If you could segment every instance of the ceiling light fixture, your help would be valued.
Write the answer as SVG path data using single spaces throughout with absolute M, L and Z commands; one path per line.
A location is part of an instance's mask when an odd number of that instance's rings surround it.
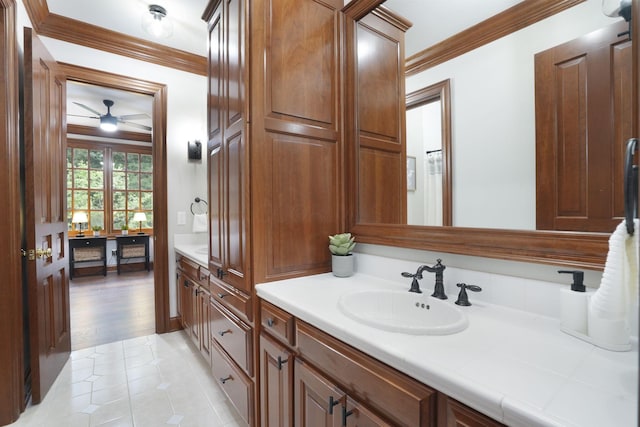
M 114 102 L 110 100 L 105 100 L 103 101 L 107 109 L 107 114 L 100 116 L 100 128 L 105 131 L 109 132 L 113 132 L 117 130 L 117 118 L 111 115 L 110 110 L 111 106 L 113 106 Z
M 153 36 L 159 38 L 165 38 L 171 35 L 173 30 L 171 21 L 167 17 L 167 12 L 165 8 L 158 5 L 153 4 L 148 6 L 148 14 L 143 15 L 142 26 L 144 31 Z

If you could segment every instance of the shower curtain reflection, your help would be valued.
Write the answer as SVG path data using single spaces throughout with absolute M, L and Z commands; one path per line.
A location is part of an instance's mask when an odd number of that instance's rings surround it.
M 430 225 L 442 225 L 442 191 L 443 187 L 442 182 L 442 154 L 441 150 L 427 152 L 424 159 L 425 165 L 425 195 L 424 200 L 425 224 Z

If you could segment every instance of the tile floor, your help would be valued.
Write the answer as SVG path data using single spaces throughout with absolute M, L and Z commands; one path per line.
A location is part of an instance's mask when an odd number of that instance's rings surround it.
M 146 336 L 73 351 L 68 362 L 41 404 L 28 407 L 13 427 L 92 427 L 96 426 L 123 427 L 156 427 L 167 426 L 190 427 L 228 427 L 245 425 L 211 375 L 208 367 L 203 358 L 188 341 L 188 337 L 180 331 L 167 334 Z

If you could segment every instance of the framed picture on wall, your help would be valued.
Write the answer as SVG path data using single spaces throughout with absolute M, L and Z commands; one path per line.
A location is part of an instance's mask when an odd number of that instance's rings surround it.
M 407 163 L 406 167 L 407 171 L 407 191 L 416 191 L 416 157 L 411 156 L 407 156 Z

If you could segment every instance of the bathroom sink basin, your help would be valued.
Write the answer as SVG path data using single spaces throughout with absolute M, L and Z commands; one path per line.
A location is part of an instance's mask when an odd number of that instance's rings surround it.
M 202 247 L 194 250 L 195 253 L 199 254 L 203 254 L 208 255 L 208 247 Z
M 372 327 L 388 331 L 417 335 L 446 335 L 460 332 L 468 326 L 467 316 L 458 308 L 450 303 L 429 296 L 425 293 L 419 294 L 406 291 L 372 290 L 354 292 L 343 295 L 338 302 L 339 309 L 347 316 L 354 320 Z

